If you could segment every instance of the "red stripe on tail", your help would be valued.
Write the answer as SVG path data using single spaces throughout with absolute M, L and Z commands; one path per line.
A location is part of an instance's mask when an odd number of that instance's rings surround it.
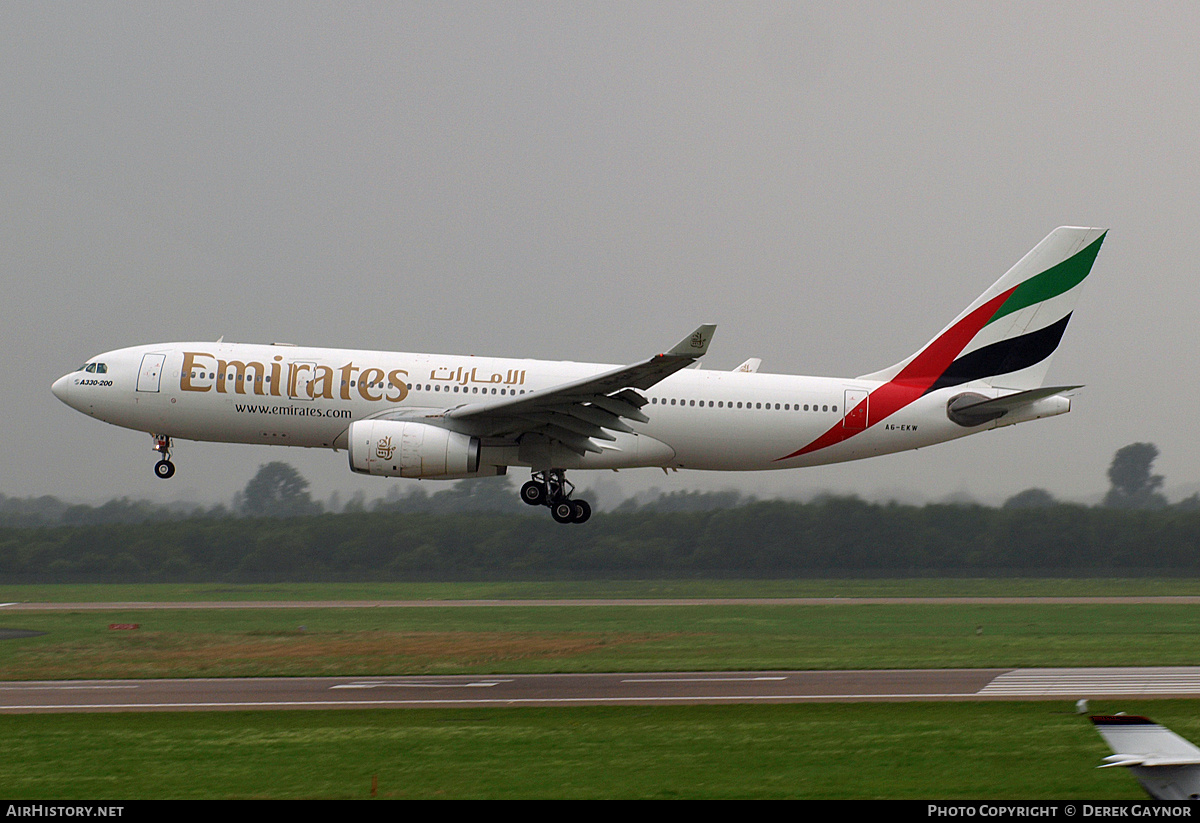
M 869 403 L 869 428 L 918 399 L 932 386 L 969 343 L 992 318 L 1017 287 L 1014 286 L 972 311 L 926 347 L 890 381 L 871 392 L 865 403 Z M 803 448 L 776 460 L 784 460 L 810 453 L 837 444 L 865 430 L 847 428 L 839 422 Z

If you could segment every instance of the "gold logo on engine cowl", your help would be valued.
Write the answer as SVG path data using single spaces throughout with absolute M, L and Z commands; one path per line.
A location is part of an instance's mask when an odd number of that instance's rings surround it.
M 379 459 L 386 460 L 391 460 L 395 451 L 395 446 L 392 445 L 392 436 L 383 437 L 377 444 L 376 449 L 376 455 Z

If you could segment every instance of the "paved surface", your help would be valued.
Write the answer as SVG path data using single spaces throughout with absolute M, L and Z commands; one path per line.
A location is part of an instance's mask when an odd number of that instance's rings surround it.
M 695 704 L 1044 699 L 1179 697 L 1200 699 L 1200 667 L 1157 667 L 1153 668 L 898 670 L 796 672 L 721 672 L 335 678 L 194 679 L 31 682 L 0 682 L 0 713 L 190 710 L 611 705 L 691 705 Z
M 0 602 L 0 613 L 8 611 L 117 611 L 173 609 L 311 609 L 334 608 L 450 608 L 488 607 L 641 606 L 790 605 L 811 606 L 859 605 L 949 605 L 1130 604 L 1200 605 L 1200 596 L 1087 596 L 1081 597 L 829 597 L 749 598 L 593 599 L 507 599 L 436 600 L 268 601 L 185 601 L 163 602 L 127 601 L 105 602 Z

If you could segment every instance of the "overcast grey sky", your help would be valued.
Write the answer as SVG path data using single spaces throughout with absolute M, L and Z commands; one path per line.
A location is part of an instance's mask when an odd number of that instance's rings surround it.
M 1188 421 L 1197 407 L 1197 185 L 1200 180 L 1200 5 L 1193 3 L 429 3 L 25 3 L 0 4 L 0 277 L 0 372 L 8 434 L 0 446 L 0 494 L 226 500 L 266 461 L 283 458 L 300 468 L 320 496 L 415 482 L 350 476 L 343 453 L 180 442 L 173 481 L 154 479 L 149 436 L 98 423 L 56 401 L 49 383 L 97 352 L 139 343 L 211 339 L 623 362 L 650 355 L 707 320 L 720 324 L 704 367 L 725 370 L 758 355 L 765 371 L 852 376 L 887 366 L 914 351 L 1058 224 L 1108 226 L 1111 231 L 1047 379 L 1087 385 L 1068 414 L 916 452 L 833 467 L 759 474 L 621 472 L 622 488 L 727 488 L 802 495 L 825 489 L 938 498 L 961 491 L 991 501 L 1035 485 L 1072 499 L 1103 492 L 1112 452 L 1133 440 L 1156 442 L 1169 486 L 1200 483 L 1200 444 Z

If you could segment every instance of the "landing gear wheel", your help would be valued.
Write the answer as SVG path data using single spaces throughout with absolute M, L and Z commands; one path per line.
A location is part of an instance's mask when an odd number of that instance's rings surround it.
M 573 500 L 571 496 L 575 488 L 566 478 L 564 469 L 551 469 L 532 472 L 532 479 L 520 488 L 520 497 L 525 503 L 531 505 L 544 505 L 550 508 L 553 519 L 560 524 L 585 523 L 591 516 L 591 507 L 585 500 Z
M 591 507 L 585 500 L 572 500 L 571 503 L 573 507 L 573 514 L 571 522 L 578 524 L 582 524 L 588 520 L 591 514 Z
M 573 501 L 567 500 L 561 500 L 551 505 L 551 513 L 554 520 L 559 523 L 566 524 L 574 522 L 575 510 L 575 505 Z
M 161 479 L 169 479 L 175 472 L 175 465 L 170 461 L 171 453 L 171 439 L 168 435 L 152 434 L 153 444 L 153 450 L 161 455 L 161 459 L 154 465 L 154 473 Z
M 547 491 L 544 484 L 531 480 L 522 486 L 520 492 L 521 499 L 527 504 L 535 506 L 540 505 L 545 505 L 547 498 Z
M 166 434 L 151 434 L 150 436 L 154 441 L 154 450 L 162 455 L 162 459 L 154 464 L 154 470 L 155 476 L 161 477 L 162 481 L 175 474 L 175 464 L 170 461 L 170 437 Z

